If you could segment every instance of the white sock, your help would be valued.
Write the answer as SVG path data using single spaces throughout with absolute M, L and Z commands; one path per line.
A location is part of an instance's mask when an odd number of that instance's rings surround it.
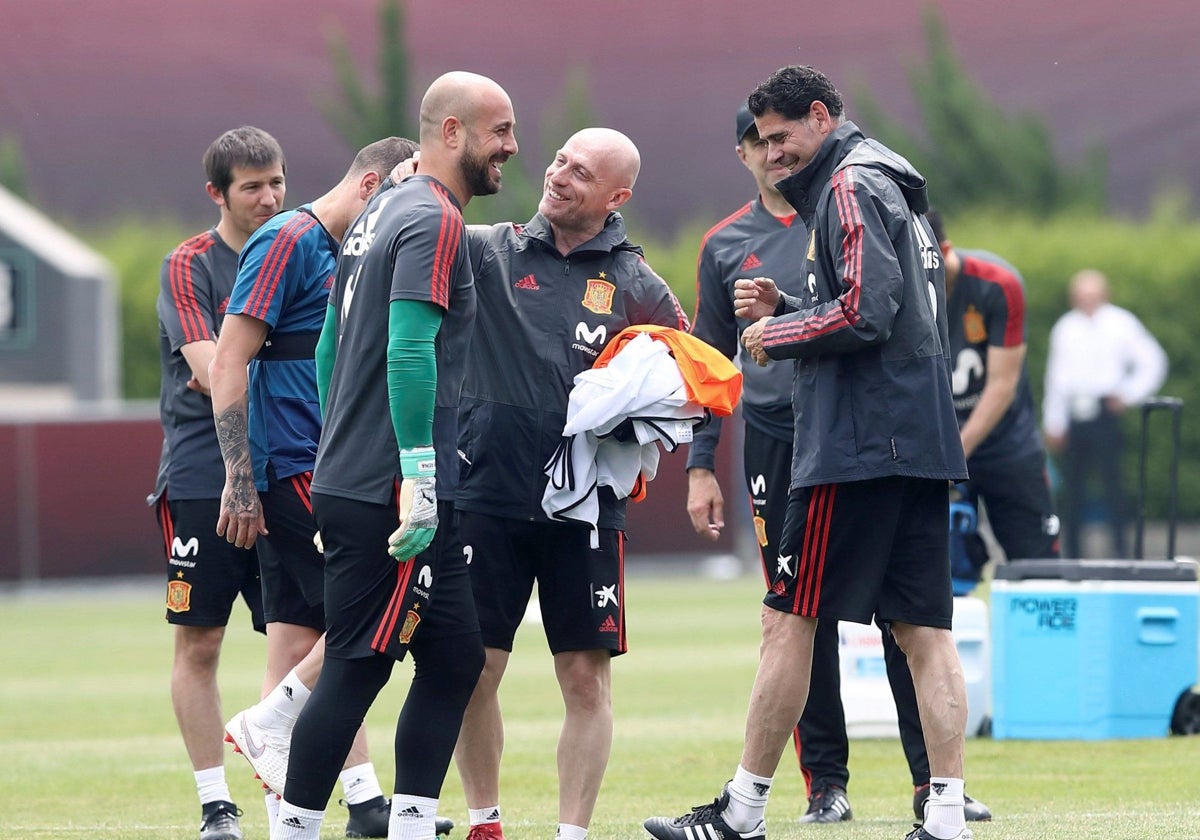
M 965 826 L 964 805 L 964 780 L 932 776 L 930 780 L 930 794 L 926 807 L 923 828 L 934 837 L 943 838 L 955 837 Z
M 569 824 L 559 823 L 555 835 L 558 840 L 586 840 L 587 834 L 587 828 Z
M 274 829 L 271 834 L 272 840 L 319 840 L 320 832 L 325 812 L 300 808 L 292 805 L 285 800 L 281 800 L 278 814 Z
M 727 788 L 729 795 L 729 803 L 723 816 L 731 828 L 737 831 L 747 831 L 757 826 L 763 819 L 773 779 L 769 777 L 762 777 L 749 773 L 739 765 Z
M 261 727 L 272 728 L 282 723 L 290 725 L 294 723 L 312 692 L 301 681 L 293 668 L 271 692 L 248 711 L 253 723 Z
M 355 805 L 378 798 L 384 795 L 372 762 L 366 762 L 361 764 L 342 770 L 339 777 L 343 789 L 345 801 L 349 805 Z
M 397 793 L 393 795 L 391 803 L 391 817 L 388 830 L 388 840 L 434 840 L 436 831 L 435 820 L 437 812 L 438 800 L 430 798 Z
M 276 836 L 275 832 L 275 828 L 280 806 L 280 797 L 272 791 L 266 791 L 264 798 L 264 803 L 267 816 L 268 834 L 269 840 L 273 840 Z
M 194 777 L 199 798 L 202 805 L 220 801 L 232 801 L 230 791 L 226 781 L 224 765 L 217 766 L 194 772 Z
M 499 805 L 492 805 L 484 808 L 476 809 L 468 809 L 470 826 L 473 826 L 482 824 L 497 823 L 501 822 L 501 811 Z

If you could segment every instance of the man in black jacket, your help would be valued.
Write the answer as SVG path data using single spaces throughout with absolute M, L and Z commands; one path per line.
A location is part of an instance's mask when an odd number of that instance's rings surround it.
M 795 412 L 792 476 L 779 557 L 764 598 L 762 652 L 748 712 L 742 758 L 733 778 L 714 802 L 676 819 L 650 818 L 644 827 L 659 840 L 684 840 L 697 836 L 765 838 L 764 812 L 779 759 L 807 699 L 813 643 L 818 619 L 884 623 L 906 654 L 912 671 L 931 769 L 931 792 L 923 821 L 906 840 L 971 840 L 964 818 L 963 767 L 966 688 L 950 628 L 953 609 L 947 527 L 949 482 L 967 477 L 950 390 L 944 276 L 940 250 L 922 213 L 928 208 L 924 179 L 901 157 L 868 138 L 844 118 L 840 94 L 823 74 L 810 67 L 790 66 L 777 71 L 748 97 L 759 133 L 768 144 L 768 160 L 790 170 L 777 186 L 811 231 L 801 267 L 807 287 L 799 297 L 781 295 L 770 280 L 748 279 L 735 283 L 735 314 L 758 321 L 743 332 L 742 343 L 756 360 L 795 358 L 793 401 Z
M 625 135 L 607 128 L 588 128 L 570 137 L 547 168 L 538 212 L 527 225 L 502 224 L 471 229 L 470 240 L 479 311 L 461 399 L 459 448 L 463 463 L 456 504 L 486 651 L 486 665 L 465 716 L 456 755 L 472 823 L 468 840 L 503 840 L 499 804 L 499 772 L 504 730 L 496 693 L 536 579 L 541 613 L 566 711 L 559 747 L 559 840 L 583 840 L 610 754 L 612 734 L 610 658 L 626 651 L 623 581 L 625 502 L 601 487 L 597 548 L 590 547 L 591 528 L 581 523 L 550 521 L 541 504 L 547 478 L 543 471 L 562 438 L 574 376 L 590 368 L 607 343 L 628 325 L 655 324 L 687 330 L 687 319 L 666 283 L 646 263 L 639 248 L 628 241 L 619 209 L 630 198 L 640 165 L 637 149 Z
M 751 499 L 753 523 L 765 575 L 770 576 L 777 561 L 789 488 L 794 423 L 791 397 L 793 366 L 784 361 L 758 367 L 740 342 L 741 334 L 751 323 L 734 315 L 734 284 L 738 278 L 769 276 L 784 293 L 801 294 L 806 281 L 793 254 L 807 242 L 807 230 L 775 185 L 790 173 L 781 164 L 767 161 L 767 143 L 760 138 L 752 114 L 744 103 L 736 116 L 737 155 L 754 177 L 759 195 L 710 229 L 705 235 L 698 259 L 697 300 L 692 332 L 731 357 L 738 356 L 744 376 L 741 409 L 745 426 L 743 456 L 746 486 Z M 834 823 L 853 819 L 847 791 L 849 780 L 849 742 L 841 696 L 838 622 L 819 623 L 814 643 L 809 698 L 795 732 L 794 744 L 809 798 L 801 823 Z M 914 785 L 914 810 L 919 818 L 929 791 L 929 768 L 915 693 L 905 656 L 886 631 L 883 636 L 886 667 L 897 709 L 900 739 Z M 723 426 L 716 416 L 695 435 L 688 454 L 688 509 L 695 531 L 702 536 L 717 540 L 724 525 L 724 499 L 714 471 L 714 454 Z M 964 795 L 967 820 L 989 820 L 992 814 L 985 804 Z M 947 253 L 947 284 L 953 263 Z

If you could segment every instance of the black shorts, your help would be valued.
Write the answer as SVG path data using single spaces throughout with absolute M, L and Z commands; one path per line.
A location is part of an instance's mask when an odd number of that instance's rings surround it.
M 968 498 L 975 503 L 982 497 L 992 532 L 1009 560 L 1059 558 L 1059 521 L 1054 511 L 1044 455 L 1041 451 L 1029 455 L 1008 459 L 1002 462 L 981 462 L 968 464 L 970 479 L 967 483 Z
M 743 454 L 743 464 L 752 512 L 754 531 L 764 575 L 768 582 L 779 555 L 779 544 L 788 502 L 788 490 L 791 478 L 792 442 L 782 440 L 746 427 Z
M 623 596 L 624 532 L 600 528 L 598 549 L 590 548 L 591 529 L 585 525 L 525 521 L 461 511 L 458 525 L 470 569 L 470 575 L 485 646 L 511 651 L 517 629 L 523 619 L 536 580 L 544 630 L 551 652 L 607 650 L 614 656 L 628 651 Z
M 163 537 L 167 563 L 166 620 L 171 624 L 202 627 L 227 627 L 233 604 L 240 594 L 249 608 L 254 629 L 264 633 L 265 625 L 257 555 L 255 549 L 239 549 L 216 534 L 216 525 L 220 508 L 220 500 L 169 500 L 163 493 L 156 507 L 156 514 Z
M 894 476 L 863 481 L 798 488 L 790 491 L 780 551 L 763 604 L 779 611 L 813 617 L 870 623 L 874 620 L 950 629 L 953 607 L 949 554 L 949 485 L 948 481 Z
M 479 632 L 464 551 L 455 526 L 456 515 L 452 503 L 438 502 L 439 526 L 429 547 L 406 563 L 399 563 L 388 554 L 388 539 L 398 526 L 396 499 L 386 506 L 318 493 L 313 495 L 314 510 L 325 548 L 326 610 L 326 656 L 347 659 L 365 658 L 380 652 L 399 660 L 423 639 L 446 638 Z
M 269 623 L 283 623 L 307 627 L 320 631 L 325 630 L 324 597 L 324 559 L 312 540 L 317 530 L 312 510 L 311 489 L 311 471 L 282 479 L 269 475 L 268 488 L 260 497 L 268 534 L 259 536 L 257 542 L 262 580 L 265 619 Z

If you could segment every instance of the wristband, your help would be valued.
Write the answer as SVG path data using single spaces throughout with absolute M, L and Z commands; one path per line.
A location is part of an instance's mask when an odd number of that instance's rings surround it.
M 435 475 L 436 467 L 436 454 L 433 446 L 425 446 L 408 449 L 400 449 L 399 458 L 402 478 L 413 479 L 424 477 L 431 477 Z

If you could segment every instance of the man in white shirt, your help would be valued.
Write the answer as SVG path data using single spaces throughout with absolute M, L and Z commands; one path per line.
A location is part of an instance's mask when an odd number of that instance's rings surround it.
M 1162 347 L 1131 312 L 1109 303 L 1107 278 L 1098 271 L 1089 269 L 1078 272 L 1069 283 L 1072 309 L 1061 317 L 1051 330 L 1043 403 L 1043 427 L 1049 451 L 1059 457 L 1063 475 L 1064 557 L 1082 558 L 1080 537 L 1089 475 L 1096 471 L 1103 493 L 1114 558 L 1127 556 L 1124 532 L 1125 512 L 1121 476 L 1122 437 L 1119 417 L 1127 407 L 1138 404 L 1155 393 L 1165 380 L 1168 362 Z

